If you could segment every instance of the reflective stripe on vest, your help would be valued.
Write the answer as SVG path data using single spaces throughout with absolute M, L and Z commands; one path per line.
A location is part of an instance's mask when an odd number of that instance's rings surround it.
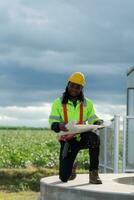
M 58 139 L 61 141 L 65 141 L 70 140 L 73 138 L 75 138 L 73 137 L 77 134 L 72 134 L 68 135 L 62 136 Z M 67 107 L 66 103 L 65 105 L 64 103 L 63 106 L 64 120 L 65 124 L 69 123 L 68 122 Z M 80 116 L 78 124 L 83 124 L 83 104 L 81 101 L 80 108 Z

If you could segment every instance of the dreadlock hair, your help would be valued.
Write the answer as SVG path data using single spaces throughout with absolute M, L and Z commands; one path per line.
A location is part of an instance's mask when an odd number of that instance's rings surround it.
M 62 100 L 62 104 L 67 104 L 68 102 L 68 100 L 70 96 L 68 92 L 68 84 L 65 89 L 65 92 L 63 93 Z M 84 102 L 84 95 L 83 91 L 81 91 L 78 97 L 79 100 L 83 102 Z

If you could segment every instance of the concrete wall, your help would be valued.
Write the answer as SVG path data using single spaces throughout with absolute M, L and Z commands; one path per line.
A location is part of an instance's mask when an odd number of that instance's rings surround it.
M 42 182 L 40 187 L 41 195 L 40 199 L 43 200 L 134 200 L 134 196 L 129 194 L 125 194 L 109 192 L 105 192 L 91 191 L 77 189 L 70 187 L 67 188 L 63 187 L 54 186 L 47 184 L 43 184 Z M 96 187 L 97 189 L 97 186 Z

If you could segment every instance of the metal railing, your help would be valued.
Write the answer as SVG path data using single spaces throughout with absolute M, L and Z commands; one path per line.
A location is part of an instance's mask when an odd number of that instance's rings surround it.
M 113 172 L 111 173 L 115 173 L 124 172 L 122 173 L 130 172 L 134 172 L 134 157 L 133 153 L 134 149 L 134 116 L 127 116 L 123 117 L 123 129 L 122 131 L 120 126 L 121 122 L 121 116 L 117 115 L 115 115 L 113 119 L 111 121 L 111 125 L 107 127 L 100 131 L 100 138 L 101 142 L 100 151 L 100 170 L 101 168 L 104 173 Z M 119 141 L 119 133 L 122 140 Z M 120 151 L 119 153 L 119 149 L 120 147 Z M 120 161 L 119 158 L 119 156 L 120 157 Z M 123 163 L 122 164 L 122 165 L 119 164 Z M 120 152 L 120 156 L 119 155 Z
M 133 153 L 134 149 L 134 116 L 126 116 L 124 117 L 123 118 L 123 164 L 122 171 L 123 173 L 128 172 L 134 172 L 134 157 Z
M 120 121 L 120 117 L 119 115 L 115 115 L 113 119 L 111 121 L 111 125 L 108 127 L 107 127 L 100 131 L 100 139 L 101 143 L 100 150 L 100 169 L 102 169 L 102 171 L 106 173 L 109 172 L 118 173 L 118 169 L 119 151 L 119 139 Z

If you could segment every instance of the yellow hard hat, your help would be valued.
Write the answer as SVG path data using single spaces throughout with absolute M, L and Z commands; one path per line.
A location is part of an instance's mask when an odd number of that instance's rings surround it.
M 76 72 L 72 74 L 68 79 L 68 81 L 78 84 L 84 86 L 85 84 L 85 78 L 83 73 L 79 72 Z

